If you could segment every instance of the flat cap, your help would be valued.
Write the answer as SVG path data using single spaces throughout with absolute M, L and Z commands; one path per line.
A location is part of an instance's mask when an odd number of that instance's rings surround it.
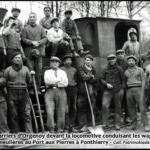
M 137 61 L 136 57 L 133 55 L 131 55 L 127 57 L 127 60 L 131 58 L 135 60 L 136 61 Z
M 63 61 L 68 58 L 72 58 L 70 59 L 74 60 L 73 56 L 70 54 L 66 54 L 63 58 L 62 56 L 62 61 Z
M 137 33 L 133 31 L 128 34 L 131 36 L 133 34 L 137 35 Z
M 116 55 L 114 54 L 109 54 L 107 57 L 107 59 L 112 58 L 116 58 Z
M 126 52 L 122 49 L 120 49 L 116 51 L 116 54 L 120 53 L 124 53 Z
M 12 60 L 15 56 L 16 56 L 20 54 L 21 55 L 22 55 L 21 52 L 14 52 L 11 57 Z
M 50 60 L 50 61 L 54 61 L 61 62 L 61 61 L 58 57 L 52 56 Z
M 16 8 L 12 8 L 11 12 L 16 11 L 21 12 L 21 10 L 20 9 L 15 7 Z
M 92 55 L 88 54 L 84 57 L 86 58 L 84 59 L 89 58 L 93 61 L 94 59 Z
M 68 10 L 63 13 L 65 14 L 72 14 L 72 10 Z
M 58 18 L 54 18 L 51 20 L 51 24 L 55 22 L 58 22 L 59 21 Z

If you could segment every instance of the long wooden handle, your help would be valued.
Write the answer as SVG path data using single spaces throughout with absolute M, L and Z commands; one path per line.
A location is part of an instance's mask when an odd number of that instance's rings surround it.
M 38 128 L 37 119 L 36 118 L 34 109 L 31 99 L 29 98 L 30 103 L 32 112 L 33 114 L 33 116 L 35 124 L 36 133 L 38 133 Z
M 87 81 L 84 82 L 86 90 L 89 103 L 92 117 L 92 126 L 95 127 L 95 119 L 92 106 L 90 97 L 88 89 L 86 82 Z
M 39 100 L 37 89 L 35 78 L 34 74 L 32 77 L 33 77 L 33 81 L 35 93 L 38 107 L 40 119 L 42 130 L 43 133 L 44 131 L 44 125 L 41 111 Z

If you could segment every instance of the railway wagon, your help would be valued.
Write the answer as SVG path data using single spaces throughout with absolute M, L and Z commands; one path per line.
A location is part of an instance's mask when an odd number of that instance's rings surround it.
M 94 18 L 88 17 L 83 18 L 75 19 L 75 21 L 79 30 L 80 35 L 85 48 L 89 50 L 90 50 L 90 52 L 94 57 L 95 58 L 94 65 L 98 74 L 98 76 L 100 76 L 102 69 L 106 66 L 107 62 L 107 58 L 108 54 L 113 53 L 115 53 L 116 50 L 121 49 L 124 43 L 124 42 L 128 40 L 129 29 L 133 28 L 136 30 L 137 34 L 137 40 L 140 41 L 140 24 L 141 20 L 132 20 L 126 19 L 112 18 L 98 17 Z M 84 60 L 80 58 L 76 63 L 77 66 Z

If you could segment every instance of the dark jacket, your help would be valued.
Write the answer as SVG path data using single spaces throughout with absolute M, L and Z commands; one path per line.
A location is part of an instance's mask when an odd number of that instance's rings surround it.
M 113 66 L 109 66 L 109 65 L 104 69 L 102 73 L 101 82 L 104 86 L 105 90 L 109 90 L 108 87 L 107 89 L 107 85 L 108 83 L 112 85 L 113 87 L 114 88 L 110 89 L 111 90 L 114 92 L 118 92 L 122 87 L 124 90 L 125 86 L 125 78 L 124 73 L 121 67 L 120 67 L 116 64 Z
M 45 45 L 47 41 L 46 32 L 45 33 L 44 28 L 38 25 L 34 26 L 36 27 L 31 27 L 31 25 L 28 25 L 24 28 L 23 28 L 21 36 L 23 44 L 24 44 L 24 52 L 26 57 L 29 57 L 31 54 L 31 50 L 34 49 L 38 49 L 40 52 L 40 56 L 44 56 L 45 54 Z M 34 48 L 32 44 L 32 41 L 36 41 L 40 43 L 38 44 L 40 44 L 38 48 Z
M 96 83 L 98 82 L 98 78 L 96 76 L 96 71 L 93 66 L 91 71 L 89 71 L 85 66 L 85 64 L 83 64 L 83 65 L 79 67 L 78 72 L 78 89 L 79 93 L 85 95 L 87 94 L 86 91 L 84 82 L 86 81 L 88 87 L 89 93 L 90 95 L 94 94 L 98 94 L 97 93 Z M 91 75 L 94 75 L 94 78 L 91 77 Z

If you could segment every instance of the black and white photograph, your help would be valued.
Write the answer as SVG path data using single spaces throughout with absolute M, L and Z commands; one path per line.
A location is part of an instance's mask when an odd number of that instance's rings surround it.
M 125 149 L 138 148 L 146 149 L 150 148 L 150 1 L 0 1 L 0 149 L 87 149 Z

